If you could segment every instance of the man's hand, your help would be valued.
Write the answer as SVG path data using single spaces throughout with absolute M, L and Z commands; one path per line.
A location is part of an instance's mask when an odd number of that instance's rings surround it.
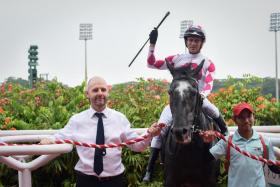
M 54 141 L 53 140 L 48 138 L 45 138 L 41 140 L 39 144 L 41 145 L 54 144 Z
M 153 123 L 149 129 L 148 128 L 148 132 L 152 137 L 157 136 L 160 134 L 161 130 L 161 126 L 157 123 Z
M 205 132 L 201 132 L 200 135 L 201 135 L 203 140 L 205 143 L 209 143 L 215 140 L 216 136 L 215 135 L 215 131 L 203 131 Z
M 207 97 L 205 93 L 201 92 L 200 94 L 202 99 L 205 99 Z
M 156 28 L 154 28 L 149 35 L 150 43 L 151 44 L 155 45 L 157 40 L 158 34 L 158 32 Z

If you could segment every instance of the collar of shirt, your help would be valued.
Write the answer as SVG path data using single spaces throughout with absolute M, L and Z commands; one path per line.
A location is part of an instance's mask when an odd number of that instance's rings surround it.
M 193 58 L 197 58 L 202 56 L 202 54 L 201 53 L 193 54 L 192 54 L 188 52 L 186 53 L 189 57 Z
M 235 141 L 244 140 L 246 139 L 240 135 L 237 129 L 234 134 L 233 138 Z M 253 133 L 252 137 L 249 139 L 247 140 L 252 140 L 260 138 L 259 137 L 258 133 L 253 129 L 252 128 Z
M 102 111 L 100 112 L 98 112 L 91 107 L 90 107 L 89 111 L 91 116 L 94 117 L 94 114 L 97 113 L 103 113 L 105 118 L 107 118 L 109 115 L 109 111 L 107 107 Z

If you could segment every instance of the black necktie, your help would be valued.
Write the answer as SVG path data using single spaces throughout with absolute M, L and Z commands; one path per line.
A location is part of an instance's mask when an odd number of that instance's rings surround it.
M 94 162 L 94 171 L 98 176 L 103 170 L 103 157 L 106 153 L 106 151 L 105 149 L 101 149 L 97 148 L 95 149 Z M 105 140 L 104 139 L 104 132 L 103 121 L 102 119 L 103 113 L 95 113 L 95 114 L 98 118 L 97 130 L 96 137 L 96 144 L 104 144 Z

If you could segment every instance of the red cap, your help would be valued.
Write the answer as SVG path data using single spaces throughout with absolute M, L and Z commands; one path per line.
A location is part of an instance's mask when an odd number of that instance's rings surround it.
M 250 104 L 243 102 L 241 103 L 240 103 L 234 106 L 233 111 L 234 116 L 237 116 L 245 109 L 249 110 L 252 114 L 253 112 L 254 111 L 252 106 Z

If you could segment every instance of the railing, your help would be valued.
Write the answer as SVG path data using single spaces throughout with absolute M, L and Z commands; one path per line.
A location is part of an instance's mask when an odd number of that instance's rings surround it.
M 52 145 L 27 145 L 5 146 L 0 146 L 0 155 L 6 155 L 4 156 L 0 156 L 0 162 L 4 163 L 9 167 L 18 171 L 18 179 L 19 187 L 32 187 L 31 172 L 45 165 L 50 161 L 57 157 L 61 154 L 71 152 L 74 146 L 70 144 L 54 144 Z M 11 142 L 15 143 L 28 142 L 32 143 L 37 142 L 49 135 L 27 135 L 26 131 L 18 131 L 10 132 L 0 131 L 1 140 L 5 142 Z M 42 155 L 29 162 L 26 162 L 34 155 Z M 36 133 L 30 133 L 33 134 L 40 133 L 40 131 L 36 131 Z M 26 135 L 20 135 L 21 133 Z M 6 135 L 9 134 L 9 136 Z
M 67 144 L 53 144 L 51 145 L 26 145 L 4 146 L 0 146 L 0 162 L 4 163 L 9 167 L 14 169 L 18 171 L 19 187 L 32 187 L 31 176 L 31 172 L 46 164 L 61 154 L 71 152 L 73 148 L 73 145 Z M 45 138 L 57 132 L 58 130 L 8 130 L 4 131 L 0 131 L 0 139 L 5 142 L 10 143 L 20 143 L 24 142 L 37 143 L 43 138 Z M 265 136 L 270 137 L 272 142 L 275 154 L 278 159 L 280 159 L 280 149 L 277 147 L 280 147 L 280 126 L 254 126 L 253 128 Z M 33 155 L 42 155 L 29 162 L 26 161 Z M 140 134 L 146 131 L 148 129 L 143 128 L 141 129 L 134 129 Z M 233 133 L 238 127 L 229 127 L 230 133 Z

